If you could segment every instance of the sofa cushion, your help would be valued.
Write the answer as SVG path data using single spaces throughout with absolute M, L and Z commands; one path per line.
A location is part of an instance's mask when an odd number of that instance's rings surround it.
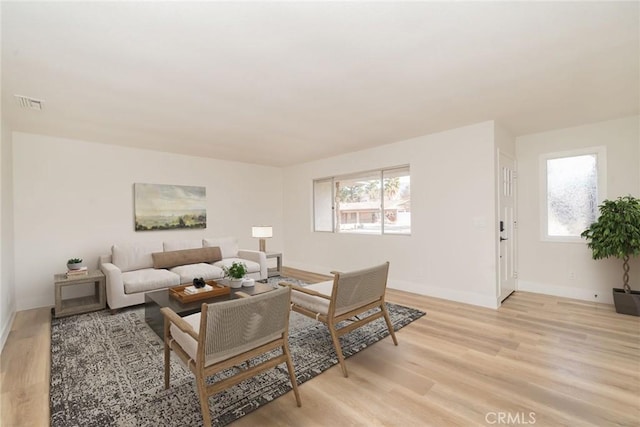
M 172 251 L 201 248 L 203 247 L 203 243 L 201 239 L 188 239 L 184 240 L 180 240 L 164 241 L 163 246 L 165 252 Z
M 126 295 L 130 294 L 150 291 L 180 285 L 180 276 L 167 270 L 148 268 L 123 273 L 122 278 Z
M 180 282 L 184 284 L 192 282 L 194 278 L 202 278 L 206 280 L 223 278 L 224 274 L 223 270 L 219 267 L 210 264 L 202 263 L 196 263 L 198 264 L 183 265 L 172 268 L 170 271 L 180 276 Z
M 202 263 L 213 263 L 222 259 L 221 252 L 219 247 L 210 247 L 202 248 L 195 249 L 188 249 L 152 253 L 153 263 L 153 267 L 158 269 L 163 268 L 170 268 L 183 265 Z
M 153 262 L 152 253 L 159 252 L 163 250 L 162 242 L 159 241 L 155 242 L 143 242 L 130 245 L 112 245 L 112 263 L 118 267 L 123 272 L 153 267 Z
M 221 260 L 214 263 L 213 265 L 221 268 L 223 267 L 231 267 L 233 262 L 240 262 L 245 264 L 248 273 L 260 272 L 260 264 L 256 262 L 244 259 L 238 258 L 232 257 L 234 258 L 225 258 Z
M 222 258 L 228 258 L 237 257 L 239 248 L 237 238 L 233 237 L 223 237 L 219 238 L 211 238 L 203 239 L 203 247 L 214 247 L 216 246 L 220 248 L 222 256 Z

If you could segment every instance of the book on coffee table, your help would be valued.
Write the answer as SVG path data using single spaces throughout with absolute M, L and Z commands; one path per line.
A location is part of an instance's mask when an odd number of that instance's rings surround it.
M 213 287 L 208 284 L 201 288 L 197 288 L 194 286 L 188 286 L 184 288 L 184 292 L 187 294 L 195 294 L 203 292 L 207 292 L 213 290 Z

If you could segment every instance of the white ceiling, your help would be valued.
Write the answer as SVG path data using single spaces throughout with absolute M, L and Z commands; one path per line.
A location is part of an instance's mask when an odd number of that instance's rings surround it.
M 494 119 L 518 135 L 636 114 L 640 111 L 640 15 L 638 2 L 439 2 L 339 3 L 335 2 L 235 3 L 191 2 L 70 2 L 60 3 L 2 2 L 2 115 L 13 130 L 275 166 L 288 165 L 380 145 L 477 122 Z M 43 112 L 19 108 L 13 98 L 14 93 L 45 100 Z

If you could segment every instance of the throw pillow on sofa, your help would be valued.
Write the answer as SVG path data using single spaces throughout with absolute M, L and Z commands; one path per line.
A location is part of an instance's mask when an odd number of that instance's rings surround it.
M 157 269 L 168 269 L 179 266 L 202 263 L 213 263 L 222 259 L 220 247 L 203 247 L 205 248 L 179 250 L 173 251 L 152 253 L 153 263 L 153 267 Z
M 222 258 L 233 258 L 238 256 L 239 248 L 237 238 L 233 237 L 222 237 L 218 238 L 207 238 L 203 239 L 203 247 L 219 247 L 221 251 Z
M 136 270 L 153 267 L 152 253 L 162 251 L 163 249 L 163 243 L 159 241 L 156 242 L 153 241 L 149 242 L 141 242 L 136 244 L 124 245 L 112 245 L 112 263 L 116 266 L 123 272 Z

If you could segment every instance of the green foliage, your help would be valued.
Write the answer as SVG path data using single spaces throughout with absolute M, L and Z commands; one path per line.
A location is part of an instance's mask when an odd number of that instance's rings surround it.
M 624 196 L 612 201 L 607 199 L 599 206 L 600 216 L 597 221 L 582 232 L 581 236 L 589 240 L 588 246 L 592 251 L 593 259 L 599 259 L 613 257 L 621 259 L 640 254 L 640 200 L 631 196 Z
M 234 261 L 230 267 L 224 266 L 222 268 L 225 274 L 225 277 L 229 277 L 235 279 L 240 279 L 244 277 L 247 273 L 247 268 L 245 264 L 241 262 L 236 262 Z
M 83 261 L 83 259 L 77 258 L 72 258 L 67 261 L 67 264 L 75 264 L 82 263 Z
M 351 186 L 343 186 L 339 188 L 338 198 L 340 202 L 348 203 L 351 202 L 359 202 L 363 200 L 363 196 L 365 192 L 365 188 L 364 185 L 359 184 L 355 184 Z
M 397 197 L 400 191 L 400 180 L 397 176 L 392 178 L 384 178 L 384 195 L 386 199 L 393 200 Z
M 597 221 L 590 225 L 586 230 L 582 232 L 581 236 L 589 241 L 588 246 L 592 251 L 593 259 L 599 259 L 613 257 L 624 260 L 624 287 L 626 291 L 630 291 L 628 283 L 629 257 L 640 255 L 640 200 L 631 196 L 624 196 L 612 201 L 608 199 L 599 206 L 600 216 Z
M 370 200 L 379 200 L 381 196 L 380 186 L 382 182 L 378 179 L 373 179 L 368 181 L 358 182 L 348 185 L 341 184 L 338 189 L 338 201 L 342 203 L 359 202 Z M 399 194 L 401 187 L 400 180 L 397 176 L 392 178 L 387 178 L 383 179 L 384 198 L 388 200 L 395 200 Z

